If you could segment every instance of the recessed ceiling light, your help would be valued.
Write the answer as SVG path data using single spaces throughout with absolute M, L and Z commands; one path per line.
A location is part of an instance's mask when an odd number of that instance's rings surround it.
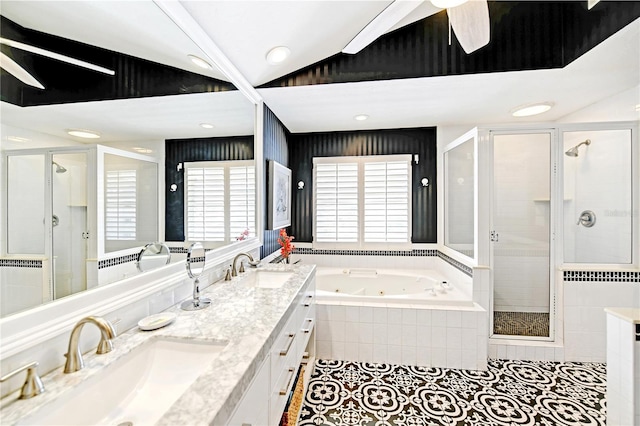
M 214 128 L 214 125 L 213 125 L 209 123 L 202 123 L 199 125 L 203 128 L 208 129 Z
M 368 119 L 369 117 L 369 115 L 364 114 L 360 114 L 355 116 L 354 115 L 354 119 L 358 121 L 364 121 Z
M 524 117 L 531 116 L 543 113 L 549 111 L 553 107 L 554 103 L 552 102 L 543 102 L 539 103 L 524 105 L 518 107 L 511 111 L 514 117 Z
M 454 7 L 458 6 L 467 2 L 469 0 L 431 0 L 431 2 L 434 6 L 445 9 Z
M 212 65 L 210 63 L 203 59 L 197 56 L 189 54 L 190 55 L 186 55 L 191 59 L 192 62 L 201 68 L 206 69 L 213 69 Z
M 266 58 L 267 62 L 271 64 L 278 64 L 286 60 L 289 56 L 291 52 L 289 48 L 285 46 L 278 46 L 273 48 L 267 53 Z
M 77 129 L 69 129 L 65 131 L 69 134 L 69 135 L 82 138 L 89 139 L 95 139 L 100 138 L 100 134 L 99 133 L 87 130 Z

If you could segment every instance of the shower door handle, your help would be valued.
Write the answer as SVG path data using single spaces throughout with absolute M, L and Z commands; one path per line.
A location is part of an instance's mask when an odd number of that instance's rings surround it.
M 594 226 L 596 221 L 596 216 L 594 212 L 590 210 L 586 210 L 581 213 L 581 214 L 577 222 L 577 225 L 583 224 L 582 225 L 589 228 Z

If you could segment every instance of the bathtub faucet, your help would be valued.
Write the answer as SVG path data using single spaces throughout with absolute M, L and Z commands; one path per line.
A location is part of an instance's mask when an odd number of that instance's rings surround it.
M 441 281 L 440 284 L 441 289 L 445 292 L 449 289 L 450 289 L 450 286 L 448 282 L 446 281 Z

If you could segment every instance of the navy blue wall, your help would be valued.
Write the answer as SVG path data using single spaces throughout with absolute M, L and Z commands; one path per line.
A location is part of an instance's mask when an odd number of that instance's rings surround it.
M 264 159 L 263 169 L 264 171 L 263 188 L 265 196 L 264 203 L 265 207 L 263 213 L 263 222 L 265 226 L 263 245 L 261 251 L 261 257 L 267 256 L 280 248 L 277 239 L 279 234 L 279 230 L 267 230 L 267 208 L 269 195 L 267 190 L 268 186 L 268 165 L 270 160 L 274 160 L 286 167 L 290 168 L 289 164 L 288 143 L 288 132 L 285 127 L 270 109 L 265 104 L 264 109 L 264 143 L 263 147 Z
M 360 131 L 296 134 L 289 135 L 289 148 L 293 187 L 292 233 L 298 242 L 312 242 L 313 218 L 313 157 L 409 154 L 419 154 L 419 164 L 412 164 L 412 243 L 437 243 L 436 140 L 436 127 L 423 128 Z M 429 178 L 429 187 L 423 187 L 420 180 L 424 177 Z M 303 190 L 297 190 L 297 183 L 301 180 L 306 183 Z

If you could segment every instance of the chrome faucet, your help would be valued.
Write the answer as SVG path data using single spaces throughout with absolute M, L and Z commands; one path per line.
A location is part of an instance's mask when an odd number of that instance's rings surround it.
M 116 338 L 116 333 L 111 323 L 107 320 L 100 317 L 90 316 L 82 319 L 74 326 L 70 336 L 68 351 L 65 355 L 67 359 L 64 368 L 64 373 L 71 373 L 79 370 L 84 367 L 84 361 L 79 346 L 79 337 L 84 324 L 89 323 L 95 324 L 99 329 L 101 333 L 101 338 L 96 351 L 97 354 L 104 354 L 110 352 L 113 348 L 112 339 Z
M 27 399 L 43 393 L 45 389 L 40 377 L 37 375 L 36 369 L 38 365 L 38 361 L 34 361 L 11 372 L 0 378 L 0 382 L 3 382 L 25 370 L 27 371 L 26 379 L 21 389 L 19 399 Z
M 235 257 L 233 261 L 231 275 L 234 276 L 234 277 L 238 275 L 238 271 L 236 268 L 236 264 L 238 259 L 242 256 L 246 256 L 249 260 L 249 264 L 254 267 L 258 265 L 260 261 L 254 261 L 253 257 L 248 253 L 240 253 L 235 256 Z M 241 261 L 240 269 L 239 272 L 244 272 L 244 267 Z

